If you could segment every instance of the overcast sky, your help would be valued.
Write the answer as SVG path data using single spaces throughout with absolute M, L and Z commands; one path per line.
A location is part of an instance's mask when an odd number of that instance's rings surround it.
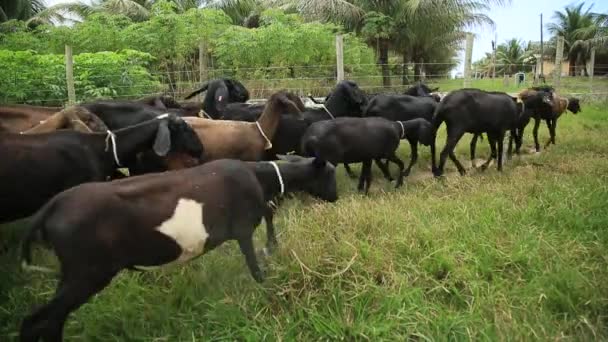
M 491 42 L 497 33 L 499 44 L 510 38 L 519 38 L 525 41 L 540 41 L 540 14 L 543 13 L 544 23 L 551 21 L 553 13 L 556 9 L 562 10 L 567 5 L 572 3 L 577 4 L 582 1 L 562 0 L 512 0 L 510 5 L 504 6 L 495 6 L 487 13 L 494 21 L 496 25 L 495 29 L 488 27 L 479 27 L 472 30 L 476 34 L 473 51 L 473 61 L 477 60 L 484 56 L 484 52 L 491 52 Z M 597 0 L 595 1 L 586 1 L 587 6 L 594 3 L 593 11 L 604 13 L 608 12 L 608 0 Z M 72 2 L 74 0 L 44 0 L 48 6 L 60 3 Z M 545 29 L 545 39 L 549 38 Z

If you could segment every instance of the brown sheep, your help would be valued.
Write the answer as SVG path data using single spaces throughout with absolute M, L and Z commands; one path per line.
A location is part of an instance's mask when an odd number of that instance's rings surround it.
M 204 162 L 224 158 L 248 161 L 257 161 L 262 159 L 264 152 L 272 147 L 271 141 L 277 129 L 281 115 L 285 113 L 299 113 L 304 110 L 297 100 L 296 95 L 281 91 L 272 95 L 266 104 L 263 112 L 257 122 L 247 122 L 223 120 L 216 120 L 193 117 L 184 117 L 185 121 L 194 129 L 205 147 Z
M 5 105 L 0 107 L 0 132 L 11 132 L 18 133 L 29 129 L 39 124 L 50 116 L 62 110 L 62 107 L 48 107 L 25 105 Z
M 100 132 L 106 132 L 108 128 L 97 116 L 91 113 L 85 108 L 78 106 L 71 106 L 52 115 L 38 125 L 35 126 L 25 131 L 21 132 L 23 134 L 33 134 L 50 132 L 61 129 L 71 129 L 85 133 Z

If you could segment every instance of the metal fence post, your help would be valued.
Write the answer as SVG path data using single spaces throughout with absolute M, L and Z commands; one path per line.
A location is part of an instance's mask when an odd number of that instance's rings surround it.
M 468 32 L 466 36 L 466 45 L 464 65 L 464 85 L 463 83 L 464 88 L 470 87 L 471 71 L 472 57 L 473 43 L 474 37 L 472 33 Z
M 343 50 L 343 36 L 341 35 L 337 35 L 336 38 L 336 55 L 337 77 L 337 82 L 344 80 L 344 71 Z
M 68 104 L 73 105 L 76 101 L 73 72 L 73 60 L 72 49 L 70 45 L 65 45 L 65 53 L 66 75 L 66 79 L 68 95 Z

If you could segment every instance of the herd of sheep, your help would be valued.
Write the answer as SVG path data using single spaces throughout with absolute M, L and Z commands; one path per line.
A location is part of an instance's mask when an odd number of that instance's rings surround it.
M 557 120 L 566 110 L 576 113 L 580 111 L 579 99 L 561 97 L 550 87 L 529 88 L 514 97 L 505 93 L 468 89 L 456 90 L 441 98 L 424 84 L 417 84 L 402 94 L 366 94 L 352 81 L 340 81 L 322 103 L 307 108 L 302 98 L 286 91 L 277 91 L 263 104 L 249 104 L 249 91 L 234 79 L 216 79 L 188 95 L 187 100 L 205 92 L 203 101 L 180 102 L 168 96 L 157 96 L 131 101 L 96 101 L 63 108 L 20 105 L 0 106 L 0 177 L 0 224 L 30 216 L 30 227 L 23 240 L 22 255 L 24 269 L 54 271 L 32 264 L 31 244 L 43 240 L 55 253 L 61 265 L 59 282 L 54 298 L 22 320 L 20 341 L 61 341 L 67 316 L 106 287 L 120 271 L 128 269 L 140 270 L 189 261 L 230 240 L 237 240 L 253 278 L 261 283 L 265 274 L 258 264 L 252 236 L 263 218 L 267 224 L 267 242 L 263 252 L 271 253 L 277 246 L 273 217 L 277 202 L 285 193 L 304 192 L 330 203 L 338 200 L 335 168 L 342 164 L 350 176 L 355 177 L 348 164 L 362 163 L 358 189 L 367 193 L 370 187 L 372 162 L 376 164 L 387 179 L 394 180 L 388 167 L 391 162 L 399 166 L 395 187 L 400 187 L 418 159 L 418 144 L 431 147 L 433 175 L 441 177 L 448 156 L 462 175 L 466 172 L 453 150 L 465 132 L 475 135 L 471 143 L 471 160 L 475 160 L 475 146 L 479 136 L 485 133 L 492 152 L 482 169 L 497 158 L 498 171 L 502 169 L 503 141 L 509 131 L 508 155 L 521 150 L 524 128 L 533 118 L 535 147 L 539 150 L 538 131 L 541 120 L 546 121 L 554 145 Z M 447 129 L 446 145 L 437 158 L 435 148 L 437 131 L 444 121 Z M 407 140 L 412 151 L 406 166 L 396 153 L 401 140 Z

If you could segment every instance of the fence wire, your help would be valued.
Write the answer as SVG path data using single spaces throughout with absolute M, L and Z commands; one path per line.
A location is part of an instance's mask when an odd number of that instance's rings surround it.
M 121 73 L 103 74 L 103 68 L 81 67 L 74 65 L 75 85 L 78 102 L 91 101 L 98 99 L 134 99 L 166 93 L 180 100 L 207 80 L 224 77 L 231 77 L 239 80 L 247 87 L 251 94 L 252 101 L 268 98 L 272 93 L 284 89 L 302 96 L 324 97 L 336 86 L 336 65 L 273 66 L 263 67 L 217 68 L 202 70 L 197 69 L 161 71 L 147 70 L 146 74 L 133 74 L 126 65 Z M 366 93 L 401 93 L 408 87 L 422 80 L 431 87 L 439 87 L 439 91 L 444 93 L 464 87 L 465 81 L 462 73 L 451 71 L 455 64 L 435 63 L 413 64 L 348 64 L 344 66 L 345 79 L 355 81 Z M 34 80 L 21 76 L 18 70 L 7 71 L 3 81 L 6 85 L 0 87 L 0 102 L 7 104 L 14 103 L 26 103 L 44 105 L 62 105 L 68 101 L 65 66 L 57 66 L 62 75 L 47 75 Z M 497 65 L 480 67 L 473 66 L 468 86 L 485 90 L 513 93 L 525 88 L 542 84 L 536 73 L 535 65 Z M 608 65 L 595 65 L 593 78 L 583 74 L 587 71 L 576 69 L 580 76 L 560 76 L 557 91 L 561 93 L 601 99 L 608 99 Z M 545 83 L 556 86 L 558 80 L 553 72 L 545 72 Z

